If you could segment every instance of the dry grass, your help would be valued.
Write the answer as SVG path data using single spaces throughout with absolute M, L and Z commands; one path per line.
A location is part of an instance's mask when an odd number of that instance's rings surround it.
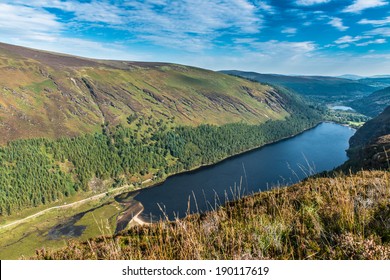
M 184 219 L 173 222 L 164 221 L 150 226 L 135 227 L 112 237 L 105 236 L 82 243 L 72 242 L 64 250 L 49 252 L 42 249 L 37 252 L 36 259 L 249 259 L 390 259 L 390 184 L 388 171 L 366 171 L 349 175 L 338 174 L 331 178 L 311 178 L 294 186 L 261 193 L 243 198 L 227 204 L 215 211 L 202 215 L 192 215 Z

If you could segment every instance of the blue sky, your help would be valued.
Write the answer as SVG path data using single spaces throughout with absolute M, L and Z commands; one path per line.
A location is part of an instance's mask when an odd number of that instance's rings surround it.
M 339 75 L 348 73 L 364 75 L 390 74 L 390 0 L 384 0 L 213 0 L 209 1 L 197 0 L 170 1 L 166 0 L 125 1 L 113 0 L 26 0 L 0 0 L 0 41 L 13 44 L 89 57 L 110 59 L 172 62 L 202 67 L 215 70 L 234 69 L 254 71 L 265 73 L 322 75 Z

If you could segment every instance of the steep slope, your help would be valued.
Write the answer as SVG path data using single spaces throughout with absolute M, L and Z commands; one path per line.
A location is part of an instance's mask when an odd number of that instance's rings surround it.
M 129 115 L 150 116 L 156 119 L 174 119 L 176 124 L 195 125 L 206 123 L 219 125 L 232 122 L 261 123 L 271 119 L 282 119 L 289 115 L 287 101 L 273 88 L 211 71 L 179 65 L 160 63 L 150 63 L 94 60 L 40 51 L 0 43 L 0 136 L 0 144 L 4 144 L 8 141 L 24 138 L 72 136 L 99 131 L 103 123 L 112 127 L 126 123 Z
M 377 117 L 369 121 L 358 130 L 350 140 L 350 147 L 348 151 L 348 155 L 350 159 L 346 164 L 346 168 L 350 167 L 354 169 L 379 169 L 377 168 L 386 169 L 390 168 L 390 105 Z
M 390 87 L 381 90 L 379 90 L 373 93 L 368 96 L 350 103 L 350 106 L 354 108 L 356 110 L 368 116 L 374 117 L 379 115 L 386 107 L 390 105 Z
M 376 88 L 352 80 L 332 77 L 314 76 L 291 76 L 268 74 L 261 74 L 253 72 L 247 72 L 230 70 L 228 71 L 221 71 L 224 73 L 239 76 L 258 81 L 259 82 L 283 86 L 293 90 L 302 95 L 307 96 L 317 101 L 320 101 L 328 103 L 335 102 L 344 102 L 358 98 L 369 94 L 376 90 Z

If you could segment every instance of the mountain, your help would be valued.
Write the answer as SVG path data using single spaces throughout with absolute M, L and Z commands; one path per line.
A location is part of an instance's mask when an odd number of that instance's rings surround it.
M 386 75 L 382 75 L 384 76 L 375 76 L 358 80 L 359 83 L 367 85 L 376 89 L 377 90 L 384 89 L 382 88 L 390 87 L 390 77 Z
M 387 88 L 379 90 L 363 98 L 357 100 L 350 103 L 350 106 L 359 112 L 368 116 L 374 117 L 379 115 L 386 107 L 390 105 L 390 87 L 387 87 Z
M 253 124 L 261 123 L 271 119 L 282 119 L 288 115 L 288 100 L 273 87 L 252 82 L 220 73 L 192 67 L 174 64 L 97 60 L 36 50 L 0 43 L 0 136 L 0 144 L 17 139 L 42 137 L 57 138 L 63 136 L 70 137 L 100 131 L 103 124 L 113 127 L 119 124 L 127 124 L 127 118 L 132 115 L 149 116 L 155 119 L 174 120 L 175 124 L 188 125 L 197 125 L 205 123 L 220 125 L 225 123 L 242 122 Z
M 253 72 L 247 72 L 231 70 L 227 71 L 221 71 L 221 72 L 232 75 L 244 77 L 253 80 L 263 83 L 278 85 L 289 88 L 302 95 L 309 97 L 314 100 L 326 103 L 339 102 L 344 102 L 357 99 L 357 98 L 365 96 L 376 90 L 377 89 L 369 85 L 363 84 L 358 81 L 333 77 L 315 76 L 290 76 L 270 74 L 261 74 Z
M 388 169 L 390 166 L 390 105 L 378 116 L 364 124 L 355 134 L 350 140 L 350 147 L 348 151 L 348 155 L 350 159 L 346 166 L 356 169 L 364 168 L 365 169 Z
M 337 77 L 339 78 L 346 79 L 355 80 L 359 80 L 365 78 L 363 77 L 358 75 L 350 74 L 345 74 Z

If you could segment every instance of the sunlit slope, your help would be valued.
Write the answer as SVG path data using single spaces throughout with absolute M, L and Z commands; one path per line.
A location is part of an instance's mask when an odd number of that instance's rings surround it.
M 179 65 L 160 63 L 146 63 L 111 61 L 100 61 L 40 51 L 0 43 L 0 125 L 1 145 L 11 140 L 22 138 L 71 136 L 98 131 L 104 123 L 114 126 L 120 123 L 126 123 L 129 116 L 134 114 L 172 120 L 177 124 L 195 125 L 203 123 L 222 124 L 241 121 L 252 124 L 264 122 L 269 119 L 281 119 L 288 116 L 289 99 L 272 87 L 211 71 Z

